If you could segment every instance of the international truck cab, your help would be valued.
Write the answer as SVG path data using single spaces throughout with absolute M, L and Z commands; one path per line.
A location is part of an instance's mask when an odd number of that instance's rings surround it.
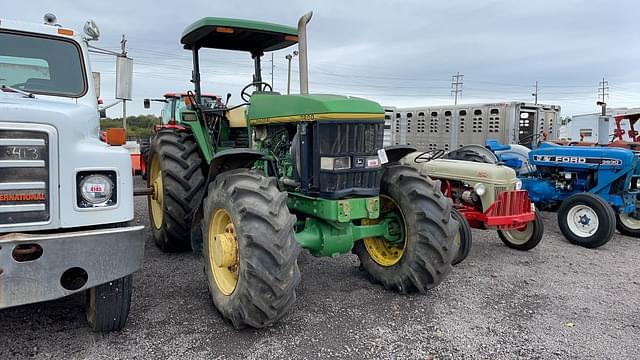
M 130 156 L 126 149 L 100 142 L 97 96 L 88 53 L 89 41 L 97 39 L 99 32 L 92 21 L 87 22 L 84 35 L 58 25 L 54 16 L 47 14 L 44 24 L 28 24 L 0 19 L 0 309 L 55 299 L 80 292 L 87 292 L 87 318 L 94 331 L 122 330 L 128 316 L 132 290 L 131 275 L 142 266 L 144 242 L 141 233 L 143 226 L 129 226 L 134 217 L 133 187 Z

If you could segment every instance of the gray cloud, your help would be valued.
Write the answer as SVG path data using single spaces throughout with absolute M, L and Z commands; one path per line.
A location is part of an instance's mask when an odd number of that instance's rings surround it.
M 180 47 L 179 39 L 185 26 L 204 16 L 247 18 L 294 25 L 300 15 L 314 9 L 314 17 L 310 25 L 310 76 L 312 92 L 330 92 L 368 97 L 384 104 L 405 106 L 450 103 L 450 78 L 457 70 L 464 74 L 463 102 L 510 100 L 532 101 L 533 82 L 540 81 L 540 102 L 562 105 L 564 115 L 597 111 L 595 104 L 598 83 L 604 75 L 610 82 L 610 106 L 638 106 L 640 102 L 640 50 L 635 46 L 640 30 L 635 22 L 640 6 L 634 1 L 597 1 L 575 0 L 553 1 L 459 1 L 436 2 L 412 0 L 398 1 L 239 1 L 229 2 L 211 1 L 171 2 L 113 0 L 109 2 L 30 1 L 27 6 L 4 7 L 1 17 L 18 20 L 40 22 L 44 12 L 54 12 L 62 24 L 80 30 L 85 20 L 92 17 L 99 25 L 103 35 L 98 45 L 117 49 L 121 33 L 127 35 L 130 55 L 135 61 L 134 91 L 135 101 L 128 108 L 132 114 L 143 113 L 142 98 L 159 96 L 166 91 L 182 91 L 190 88 L 191 55 Z M 237 102 L 240 88 L 251 80 L 252 66 L 248 55 L 214 50 L 203 53 L 204 87 L 206 91 L 223 94 L 230 91 Z M 103 72 L 103 94 L 107 101 L 113 92 L 114 63 L 112 57 L 94 56 L 94 69 Z M 286 91 L 286 62 L 283 56 L 294 49 L 274 53 L 274 83 L 276 90 Z M 271 56 L 266 55 L 263 64 L 263 77 L 271 82 Z M 117 116 L 120 110 L 114 109 L 109 115 Z M 298 78 L 294 66 L 294 81 Z

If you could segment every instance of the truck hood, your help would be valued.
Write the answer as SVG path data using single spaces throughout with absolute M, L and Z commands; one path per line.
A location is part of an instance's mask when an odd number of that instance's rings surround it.
M 419 163 L 415 163 L 414 159 L 423 152 L 414 152 L 404 157 L 401 161 L 401 163 L 415 167 L 430 176 L 435 178 L 461 180 L 474 184 L 477 183 L 489 183 L 497 185 L 508 185 L 513 184 L 516 180 L 516 174 L 514 170 L 504 165 L 488 164 L 461 160 L 437 159 L 426 162 Z
M 59 131 L 62 130 L 76 133 L 68 134 L 75 138 L 90 137 L 98 137 L 98 128 L 99 124 L 97 112 L 97 108 L 73 101 L 64 101 L 43 97 L 37 94 L 35 98 L 27 98 L 22 95 L 13 93 L 7 93 L 0 91 L 0 122 L 38 123 L 51 125 Z

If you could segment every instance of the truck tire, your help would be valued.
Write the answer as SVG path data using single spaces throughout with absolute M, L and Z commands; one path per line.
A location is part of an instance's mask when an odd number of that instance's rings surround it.
M 505 245 L 513 249 L 525 251 L 531 250 L 537 246 L 541 240 L 544 233 L 544 225 L 543 220 L 539 211 L 536 211 L 534 220 L 530 222 L 521 230 L 516 229 L 510 230 L 497 230 L 499 237 Z
M 208 287 L 214 304 L 223 317 L 232 323 L 237 330 L 245 327 L 264 328 L 283 318 L 296 299 L 296 288 L 300 281 L 300 273 L 297 262 L 301 248 L 296 240 L 293 226 L 296 220 L 287 207 L 287 193 L 279 191 L 275 178 L 267 177 L 255 170 L 238 169 L 219 174 L 209 186 L 208 196 L 204 201 L 204 217 L 202 222 L 203 252 Z
M 95 287 L 87 290 L 87 299 L 86 316 L 89 324 L 93 331 L 102 332 L 119 331 L 123 329 L 126 323 L 130 309 L 132 289 L 132 274 L 124 277 Z
M 588 248 L 597 248 L 607 243 L 612 237 L 615 231 L 616 222 L 615 213 L 609 204 L 599 197 L 590 193 L 580 193 L 571 196 L 564 201 L 558 210 L 558 221 L 559 227 L 562 233 L 571 243 Z
M 164 252 L 172 252 L 189 250 L 191 245 L 190 236 L 191 223 L 194 212 L 200 204 L 204 190 L 204 176 L 202 168 L 202 160 L 198 150 L 198 146 L 193 136 L 185 132 L 177 132 L 166 128 L 156 133 L 151 141 L 149 153 L 149 171 L 148 182 L 149 186 L 154 188 L 154 194 L 148 197 L 148 203 L 151 227 L 155 243 Z
M 456 209 L 452 207 L 452 218 L 459 222 L 458 233 L 454 237 L 454 243 L 458 249 L 456 254 L 452 262 L 452 265 L 456 265 L 462 262 L 469 255 L 472 245 L 472 235 L 471 228 L 468 222 L 464 216 Z
M 353 250 L 360 259 L 361 268 L 365 270 L 373 281 L 381 284 L 384 288 L 398 291 L 402 293 L 423 292 L 436 286 L 443 281 L 452 268 L 451 264 L 457 250 L 453 242 L 459 227 L 458 223 L 452 216 L 451 200 L 440 192 L 440 181 L 434 181 L 422 174 L 415 168 L 404 165 L 389 165 L 383 171 L 380 198 L 381 218 L 387 216 L 399 219 L 403 238 L 399 244 L 392 244 L 380 237 L 364 239 L 356 242 Z
M 621 234 L 638 238 L 640 235 L 640 219 L 638 219 L 637 215 L 627 214 L 622 214 L 616 213 L 616 228 Z

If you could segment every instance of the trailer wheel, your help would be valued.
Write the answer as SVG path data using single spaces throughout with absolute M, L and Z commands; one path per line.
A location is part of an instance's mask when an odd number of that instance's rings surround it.
M 498 230 L 498 235 L 505 245 L 513 249 L 526 251 L 535 248 L 541 240 L 544 232 L 544 225 L 543 220 L 539 211 L 536 211 L 534 220 L 530 222 L 522 229 L 504 230 Z
M 354 250 L 360 260 L 362 268 L 368 273 L 372 280 L 383 285 L 387 289 L 392 289 L 402 293 L 415 292 L 423 292 L 436 286 L 443 281 L 451 269 L 451 263 L 457 250 L 453 243 L 459 224 L 452 216 L 451 200 L 440 192 L 440 181 L 434 181 L 423 175 L 415 168 L 404 165 L 389 165 L 384 169 L 381 184 L 380 219 L 391 218 L 400 223 L 399 228 L 402 235 L 399 241 L 390 242 L 380 237 L 366 238 L 355 243 Z
M 635 237 L 640 237 L 640 208 L 638 208 L 636 213 L 622 214 L 616 214 L 616 227 L 619 232 L 624 235 Z
M 178 132 L 168 129 L 157 132 L 152 139 L 149 152 L 148 186 L 153 188 L 153 194 L 148 197 L 148 203 L 152 233 L 156 244 L 163 252 L 171 252 L 187 250 L 191 247 L 190 235 L 191 223 L 194 212 L 200 204 L 204 190 L 204 175 L 202 169 L 202 160 L 198 150 L 198 146 L 193 136 L 185 132 Z
M 214 304 L 223 317 L 229 321 L 238 329 L 248 326 L 259 328 L 268 326 L 283 318 L 296 299 L 296 288 L 301 278 L 297 262 L 301 248 L 296 240 L 293 227 L 296 219 L 288 210 L 286 192 L 279 192 L 275 178 L 266 177 L 259 172 L 245 169 L 238 169 L 219 174 L 209 186 L 208 196 L 204 201 L 204 216 L 202 224 L 203 250 L 208 287 Z
M 560 230 L 563 234 L 571 243 L 588 248 L 597 248 L 607 243 L 612 237 L 615 231 L 616 221 L 615 213 L 609 204 L 599 197 L 590 193 L 580 193 L 571 196 L 563 202 L 558 211 L 558 222 Z
M 469 255 L 472 245 L 472 235 L 471 228 L 468 222 L 464 216 L 456 209 L 452 207 L 452 218 L 459 222 L 459 226 L 457 234 L 454 237 L 454 244 L 457 248 L 457 252 L 452 262 L 452 265 L 456 265 L 462 262 Z
M 86 314 L 87 320 L 93 331 L 100 332 L 119 331 L 123 329 L 126 323 L 130 309 L 132 289 L 132 274 L 124 277 L 95 287 L 87 290 L 87 305 Z

